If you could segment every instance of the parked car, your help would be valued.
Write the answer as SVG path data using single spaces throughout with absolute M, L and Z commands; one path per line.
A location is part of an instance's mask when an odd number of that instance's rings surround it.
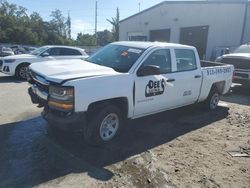
M 15 45 L 10 47 L 14 52 L 16 54 L 28 54 L 37 49 L 37 48 L 29 46 L 18 45 Z
M 14 53 L 10 48 L 4 47 L 0 47 L 0 57 L 11 56 L 9 55 L 14 55 Z
M 88 57 L 89 56 L 85 53 L 84 49 L 74 47 L 64 46 L 44 46 L 35 50 L 30 54 L 25 54 L 10 56 L 7 57 L 2 59 L 2 69 L 0 69 L 3 73 L 10 75 L 13 75 L 21 79 L 26 79 L 27 69 L 30 64 L 40 62 L 44 62 L 49 60 L 64 59 L 84 59 Z
M 28 80 L 31 85 L 29 92 L 32 102 L 44 107 L 43 116 L 49 123 L 53 127 L 71 130 L 75 128 L 73 125 L 78 125 L 83 131 L 85 139 L 90 143 L 99 144 L 106 143 L 112 139 L 123 125 L 125 118 L 134 119 L 167 110 L 200 102 L 203 102 L 207 109 L 215 110 L 218 104 L 221 95 L 226 94 L 232 84 L 233 66 L 217 63 L 208 62 L 204 61 L 200 62 L 198 53 L 195 47 L 177 44 L 165 43 L 139 42 L 116 42 L 106 46 L 90 57 L 86 60 L 55 61 L 31 65 Z
M 32 47 L 28 46 L 29 47 L 25 46 L 24 47 L 28 53 L 30 53 L 37 49 L 36 47 Z
M 216 59 L 217 62 L 234 65 L 235 69 L 235 72 L 233 82 L 238 83 L 240 83 L 244 85 L 250 85 L 250 46 L 249 44 L 245 44 L 240 46 L 232 53 L 221 56 Z
M 15 45 L 10 47 L 13 51 L 15 55 L 16 53 L 16 55 L 19 54 L 26 54 L 30 52 L 26 51 L 27 50 L 20 45 Z

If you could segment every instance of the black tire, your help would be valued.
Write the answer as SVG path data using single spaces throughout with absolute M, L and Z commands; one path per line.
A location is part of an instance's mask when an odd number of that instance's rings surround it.
M 111 142 L 117 135 L 121 129 L 122 126 L 124 122 L 124 119 L 119 108 L 118 109 L 115 105 L 107 104 L 101 108 L 97 109 L 96 110 L 91 112 L 92 113 L 92 117 L 88 122 L 84 130 L 84 138 L 85 140 L 88 144 L 96 146 L 105 144 Z M 106 126 L 104 122 L 105 122 L 105 119 L 107 123 L 108 118 L 113 118 L 113 120 L 117 118 L 118 118 L 118 125 L 116 123 L 114 127 L 118 126 L 116 130 L 115 132 L 110 134 L 109 130 L 108 133 L 107 137 L 111 137 L 106 140 L 104 139 L 106 134 L 107 133 L 104 134 L 105 131 L 101 131 L 101 130 L 105 130 L 105 128 L 101 129 L 101 127 L 105 127 Z M 101 137 L 101 132 L 103 132 L 103 134 Z M 112 128 L 114 128 L 113 125 Z
M 220 95 L 218 89 L 216 87 L 212 87 L 212 88 L 207 98 L 204 103 L 204 106 L 206 110 L 211 111 L 215 110 L 217 107 L 220 99 Z
M 18 79 L 25 80 L 27 79 L 26 73 L 27 75 L 27 69 L 29 65 L 28 63 L 24 63 L 20 64 L 16 69 L 16 71 L 15 75 Z M 26 68 L 26 72 L 25 70 Z

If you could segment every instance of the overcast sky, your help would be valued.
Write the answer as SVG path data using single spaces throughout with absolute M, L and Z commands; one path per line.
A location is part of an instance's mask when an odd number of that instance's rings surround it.
M 39 13 L 45 20 L 49 20 L 51 11 L 56 9 L 60 9 L 65 16 L 66 17 L 69 10 L 71 15 L 72 25 L 72 35 L 75 39 L 77 33 L 81 32 L 86 33 L 94 33 L 95 9 L 95 0 L 8 0 L 8 2 L 17 4 L 24 7 L 28 9 L 29 14 L 35 11 Z M 120 19 L 123 19 L 133 14 L 138 13 L 139 9 L 139 1 L 141 5 L 141 10 L 148 8 L 154 5 L 163 1 L 164 0 L 102 0 L 98 0 L 98 30 L 100 31 L 106 29 L 110 29 L 112 28 L 111 24 L 106 21 L 107 18 L 115 17 L 116 13 L 116 7 L 119 7 L 120 13 Z

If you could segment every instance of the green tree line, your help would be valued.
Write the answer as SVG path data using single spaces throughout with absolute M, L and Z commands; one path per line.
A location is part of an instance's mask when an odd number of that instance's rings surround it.
M 76 45 L 81 46 L 88 45 L 92 46 L 97 44 L 102 46 L 114 41 L 118 40 L 119 30 L 116 29 L 119 28 L 119 11 L 117 8 L 117 14 L 115 18 L 112 18 L 112 21 L 108 20 L 113 26 L 112 32 L 106 30 L 97 32 L 97 42 L 95 34 L 88 34 L 78 33 L 77 38 L 72 40 L 71 33 L 71 19 L 69 13 L 66 18 L 59 9 L 57 9 L 51 12 L 50 17 L 51 17 L 50 21 L 44 21 L 42 17 L 36 11 L 29 15 L 27 13 L 27 9 L 21 6 L 4 1 L 0 5 L 0 43 L 13 43 L 18 44 L 41 45 L 55 45 L 53 44 L 62 45 Z

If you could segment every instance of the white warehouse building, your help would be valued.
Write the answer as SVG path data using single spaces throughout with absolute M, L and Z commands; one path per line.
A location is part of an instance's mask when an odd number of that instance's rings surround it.
M 196 47 L 201 58 L 206 59 L 213 59 L 218 56 L 227 48 L 232 50 L 242 44 L 250 42 L 250 4 L 248 0 L 223 0 L 191 1 L 179 1 L 165 1 L 120 21 L 120 31 L 119 40 L 144 41 L 162 41 L 192 45 Z

